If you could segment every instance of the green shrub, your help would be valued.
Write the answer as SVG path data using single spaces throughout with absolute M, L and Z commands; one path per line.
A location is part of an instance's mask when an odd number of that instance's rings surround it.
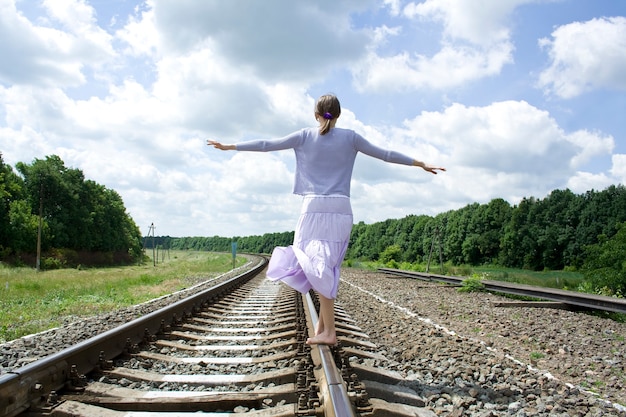
M 55 270 L 64 268 L 65 266 L 64 262 L 60 259 L 52 257 L 46 257 L 41 260 L 41 269 L 46 270 Z
M 395 262 L 401 261 L 402 254 L 402 250 L 400 246 L 395 244 L 388 247 L 380 254 L 379 258 L 379 262 L 384 263 L 382 264 L 387 264 L 392 261 L 397 261 Z
M 482 280 L 485 276 L 474 274 L 473 275 L 463 280 L 461 286 L 457 291 L 464 292 L 478 292 L 485 291 L 485 287 Z

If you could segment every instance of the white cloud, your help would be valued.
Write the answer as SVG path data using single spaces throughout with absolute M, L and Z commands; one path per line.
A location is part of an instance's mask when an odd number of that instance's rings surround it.
M 72 103 L 61 89 L 55 88 L 44 89 L 30 86 L 17 84 L 9 88 L 4 88 L 0 87 L 0 96 L 4 105 L 5 119 L 6 124 L 19 130 L 23 127 L 28 127 L 42 133 L 46 131 L 54 132 L 58 129 L 62 130 L 68 127 L 63 122 L 66 117 L 66 110 Z
M 142 10 L 137 8 L 134 15 L 129 16 L 128 21 L 123 28 L 119 29 L 115 34 L 118 39 L 124 42 L 127 46 L 124 51 L 124 53 L 135 56 L 153 56 L 159 51 L 159 47 L 163 41 L 161 35 L 156 26 L 154 10 L 152 1 L 146 1 L 147 10 Z
M 243 13 L 241 4 L 234 2 L 205 1 L 201 2 L 153 0 L 154 20 L 162 41 L 161 48 L 171 55 L 183 54 L 208 41 L 215 48 L 215 52 L 231 65 L 248 71 L 267 80 L 283 82 L 301 78 L 304 72 L 308 72 L 310 77 L 318 79 L 324 76 L 341 62 L 355 60 L 364 54 L 371 35 L 367 29 L 357 29 L 351 24 L 350 14 L 371 7 L 372 1 L 350 1 L 336 2 L 329 0 L 310 2 L 293 2 L 285 0 L 277 0 L 269 5 L 263 2 L 247 2 Z
M 572 159 L 572 167 L 579 167 L 587 162 L 593 157 L 601 155 L 609 155 L 613 150 L 615 145 L 613 136 L 605 136 L 600 132 L 590 132 L 586 130 L 580 130 L 567 136 L 567 140 L 576 145 L 580 150 L 577 156 Z
M 459 0 L 427 0 L 420 3 L 409 3 L 403 10 L 404 15 L 411 18 L 419 17 L 424 19 L 429 18 L 442 22 L 444 27 L 444 36 L 453 39 L 462 39 L 477 45 L 489 45 L 509 42 L 510 34 L 507 20 L 515 8 L 521 5 L 537 2 L 539 0 L 475 0 L 471 2 Z
M 538 83 L 539 87 L 544 88 L 546 92 L 564 98 L 571 98 L 592 90 L 605 89 L 626 90 L 626 37 L 626 17 L 619 16 L 606 18 L 597 18 L 584 22 L 576 22 L 558 27 L 552 34 L 552 40 L 546 38 L 540 39 L 540 45 L 547 50 L 551 60 L 551 65 L 540 74 Z
M 485 0 L 470 2 L 451 0 L 427 0 L 420 3 L 409 2 L 402 10 L 402 16 L 410 20 L 442 22 L 443 34 L 439 50 L 430 56 L 425 53 L 407 50 L 392 54 L 386 54 L 382 51 L 389 37 L 399 36 L 399 29 L 379 30 L 368 55 L 353 68 L 355 86 L 362 91 L 383 91 L 391 89 L 395 91 L 426 89 L 449 89 L 483 78 L 498 75 L 505 65 L 513 63 L 514 46 L 511 40 L 508 18 L 515 8 L 521 5 L 536 2 L 537 0 L 505 0 L 493 1 Z M 399 5 L 394 2 L 387 2 L 390 6 L 392 14 L 399 13 Z
M 485 50 L 479 48 L 454 45 L 445 45 L 433 56 L 415 55 L 405 52 L 389 57 L 385 57 L 372 53 L 353 68 L 355 87 L 361 91 L 400 91 L 424 89 L 448 89 L 498 73 L 504 65 L 512 61 L 512 46 L 506 42 Z
M 487 170 L 509 172 L 554 169 L 553 165 L 547 168 L 541 158 L 553 157 L 550 153 L 555 143 L 564 146 L 570 158 L 559 163 L 567 168 L 569 160 L 575 153 L 573 148 L 564 139 L 563 134 L 546 112 L 537 109 L 525 102 L 508 101 L 491 104 L 485 107 L 468 107 L 458 103 L 450 106 L 443 112 L 425 112 L 413 120 L 405 123 L 408 128 L 431 141 L 440 149 L 448 150 L 453 161 L 469 166 L 483 167 Z
M 96 67 L 113 59 L 115 54 L 110 42 L 112 38 L 95 24 L 92 8 L 81 0 L 58 2 L 43 2 L 50 17 L 62 24 L 63 28 L 55 28 L 52 22 L 42 19 L 40 24 L 35 24 L 17 10 L 14 0 L 0 0 L 0 49 L 2 56 L 0 63 L 0 81 L 12 84 L 28 84 L 44 86 L 71 87 L 79 86 L 87 82 L 83 71 L 85 67 Z
M 456 188 L 467 196 L 498 195 L 510 201 L 519 195 L 527 195 L 530 189 L 540 195 L 563 185 L 563 179 L 576 174 L 575 168 L 592 156 L 610 154 L 613 143 L 612 138 L 584 131 L 569 134 L 563 131 L 549 114 L 525 102 L 508 101 L 495 103 L 484 107 L 469 107 L 455 103 L 441 112 L 424 112 L 419 116 L 405 123 L 405 127 L 440 150 L 449 170 L 448 176 L 452 178 L 449 191 Z
M 567 182 L 567 188 L 575 193 L 582 194 L 588 191 L 593 190 L 600 191 L 613 184 L 615 184 L 614 179 L 609 177 L 604 173 L 595 174 L 588 172 L 577 172 L 575 176 L 571 177 Z
M 62 27 L 66 29 L 66 33 L 71 33 L 74 37 L 71 45 L 68 45 L 71 51 L 83 60 L 88 59 L 92 65 L 94 61 L 105 60 L 116 54 L 111 44 L 113 37 L 104 30 L 98 26 L 95 14 L 95 10 L 84 0 L 45 0 L 41 3 L 48 12 L 49 16 L 61 23 Z
M 619 183 L 626 185 L 626 154 L 616 154 L 612 156 L 612 167 L 610 171 L 617 181 Z

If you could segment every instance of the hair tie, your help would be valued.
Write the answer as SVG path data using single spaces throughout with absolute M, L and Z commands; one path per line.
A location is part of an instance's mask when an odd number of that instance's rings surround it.
M 324 119 L 330 120 L 334 118 L 333 117 L 331 113 L 327 112 L 323 114 Z

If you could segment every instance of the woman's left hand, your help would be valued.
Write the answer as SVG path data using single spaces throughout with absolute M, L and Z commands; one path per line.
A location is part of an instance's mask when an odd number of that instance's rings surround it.
M 446 171 L 446 169 L 442 167 L 435 167 L 427 165 L 424 165 L 423 168 L 426 171 L 436 175 L 437 173 L 437 171 Z

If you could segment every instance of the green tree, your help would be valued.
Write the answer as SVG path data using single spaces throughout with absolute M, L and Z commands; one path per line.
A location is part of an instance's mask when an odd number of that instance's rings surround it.
M 617 229 L 616 225 L 626 221 L 626 188 L 622 185 L 615 186 L 613 185 L 600 192 L 591 190 L 583 195 L 579 217 L 579 222 L 575 234 L 575 239 L 579 257 L 574 257 L 575 266 L 580 266 L 584 260 L 582 248 L 594 244 L 598 243 L 598 236 L 605 235 L 608 239 L 616 233 Z
M 28 203 L 24 200 L 15 200 L 10 203 L 9 220 L 7 231 L 10 237 L 12 250 L 17 254 L 25 252 L 30 253 L 35 253 L 36 249 L 36 245 L 39 223 L 38 216 L 32 214 Z M 44 222 L 42 226 L 44 236 L 49 233 L 48 225 Z
M 353 232 L 357 231 L 356 239 L 354 243 L 355 248 L 352 252 L 351 258 L 356 259 L 373 260 L 378 259 L 380 254 L 385 248 L 383 239 L 385 235 L 386 228 L 384 222 L 378 222 L 372 224 L 353 227 Z
M 35 159 L 30 166 L 21 162 L 15 165 L 24 178 L 25 186 L 32 212 L 42 216 L 50 227 L 50 235 L 42 244 L 43 249 L 51 247 L 62 248 L 75 248 L 71 240 L 72 236 L 68 232 L 73 220 L 75 227 L 82 229 L 80 219 L 74 217 L 73 213 L 78 202 L 78 196 L 72 184 L 63 177 L 68 172 L 62 160 L 57 156 L 49 156 L 44 160 Z
M 69 249 L 77 251 L 91 251 L 108 252 L 115 255 L 120 254 L 118 258 L 108 258 L 115 263 L 133 260 L 141 255 L 141 233 L 132 219 L 127 213 L 120 195 L 116 192 L 85 178 L 81 170 L 66 167 L 60 157 L 53 155 L 44 160 L 36 159 L 30 164 L 19 163 L 15 166 L 24 178 L 26 199 L 30 208 L 30 212 L 35 216 L 41 215 L 44 223 L 47 227 L 47 232 L 42 240 L 42 250 L 57 249 Z M 26 219 L 26 210 L 20 206 L 15 209 L 16 214 Z
M 406 257 L 406 261 L 411 262 L 420 262 L 424 260 L 428 252 L 424 252 L 424 246 L 423 241 L 425 238 L 425 231 L 432 219 L 431 216 L 421 215 L 416 217 L 408 237 L 409 241 L 408 250 Z
M 563 269 L 565 265 L 564 255 L 568 249 L 570 254 L 574 246 L 576 228 L 579 222 L 579 203 L 580 199 L 569 190 L 555 190 L 551 192 L 549 196 L 537 203 L 537 213 L 534 219 L 538 227 L 538 247 L 541 252 L 541 262 L 540 267 L 555 270 Z
M 398 220 L 396 233 L 394 237 L 394 243 L 400 247 L 401 251 L 401 261 L 405 261 L 410 262 L 414 259 L 414 255 L 410 251 L 411 244 L 410 239 L 410 234 L 413 230 L 413 226 L 418 216 L 410 215 Z
M 593 289 L 599 292 L 622 296 L 626 296 L 626 221 L 617 226 L 617 233 L 610 238 L 606 238 L 606 236 L 601 236 L 599 243 L 587 247 L 585 261 L 582 269 L 586 279 L 591 285 Z
M 466 255 L 468 250 L 466 241 L 470 232 L 470 222 L 474 212 L 478 207 L 479 203 L 475 203 L 467 205 L 461 209 L 449 212 L 448 219 L 446 226 L 444 242 L 444 251 L 447 259 L 451 260 L 456 265 L 468 262 Z
M 533 269 L 537 268 L 538 263 L 537 228 L 533 220 L 536 212 L 535 207 L 537 203 L 535 198 L 523 198 L 519 204 L 513 209 L 510 221 L 504 228 L 504 235 L 501 242 L 500 261 L 501 264 L 508 267 Z
M 4 253 L 8 253 L 15 250 L 12 240 L 11 229 L 11 203 L 23 199 L 23 181 L 13 170 L 10 166 L 4 163 L 2 154 L 0 151 L 0 257 Z
M 481 263 L 495 263 L 499 257 L 501 245 L 501 239 L 504 234 L 504 230 L 512 215 L 512 208 L 508 202 L 501 198 L 497 198 L 490 201 L 485 208 L 484 212 L 483 227 L 480 234 L 479 247 L 481 255 Z

